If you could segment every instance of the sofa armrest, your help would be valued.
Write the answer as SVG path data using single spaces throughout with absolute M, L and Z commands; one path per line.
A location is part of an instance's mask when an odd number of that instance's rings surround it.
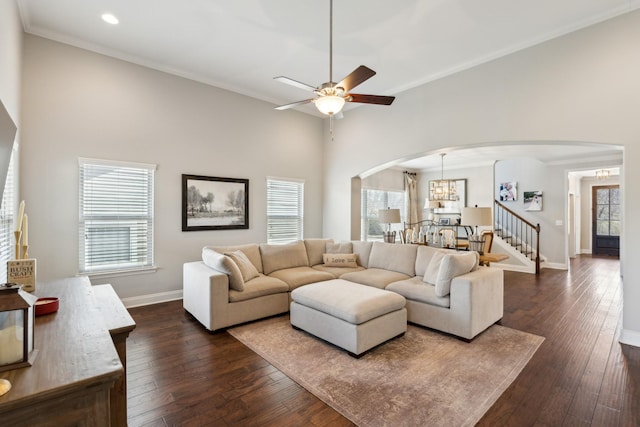
M 503 317 L 504 303 L 504 274 L 502 269 L 489 267 L 480 267 L 476 270 L 454 278 L 451 283 L 450 300 L 450 308 L 454 317 L 464 321 L 460 323 L 467 330 L 461 331 L 458 335 L 470 339 Z
M 223 327 L 220 320 L 226 318 L 229 301 L 229 283 L 227 275 L 207 266 L 201 261 L 191 262 L 183 264 L 183 307 L 190 313 L 209 330 L 215 330 Z

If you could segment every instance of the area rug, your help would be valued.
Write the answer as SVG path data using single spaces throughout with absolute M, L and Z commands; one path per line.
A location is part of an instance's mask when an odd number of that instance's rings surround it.
M 514 380 L 543 342 L 544 338 L 498 325 L 494 325 L 469 343 L 428 329 L 410 325 L 405 335 L 375 348 L 359 359 L 355 359 L 339 348 L 291 327 L 288 316 L 280 316 L 228 329 L 229 333 L 303 387 L 357 425 L 365 427 L 376 426 L 473 426 Z

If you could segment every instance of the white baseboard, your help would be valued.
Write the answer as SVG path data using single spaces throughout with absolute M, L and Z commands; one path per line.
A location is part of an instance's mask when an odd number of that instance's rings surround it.
M 592 254 L 592 250 L 590 249 L 581 249 L 580 252 L 580 254 Z
M 123 298 L 122 301 L 126 308 L 130 308 L 172 301 L 182 299 L 183 297 L 183 290 L 177 290 L 173 291 L 159 293 L 126 298 Z
M 636 347 L 640 347 L 640 332 L 626 329 L 623 329 L 619 341 L 620 343 L 630 345 Z
M 499 263 L 491 263 L 490 266 L 493 267 L 499 268 L 504 270 L 511 271 L 527 273 L 535 273 L 535 264 L 533 267 L 524 265 L 519 265 L 502 263 L 498 262 Z
M 568 270 L 568 268 L 567 264 L 561 263 L 553 263 L 545 262 L 541 264 L 541 268 L 547 268 L 563 270 Z

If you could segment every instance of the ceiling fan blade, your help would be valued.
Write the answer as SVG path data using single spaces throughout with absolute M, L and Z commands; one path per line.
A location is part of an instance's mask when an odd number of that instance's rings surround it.
M 278 76 L 273 79 L 289 85 L 300 88 L 301 89 L 313 92 L 317 89 L 316 88 L 307 84 L 294 80 L 284 76 Z
M 391 105 L 395 99 L 395 97 L 391 96 L 370 95 L 358 94 L 349 94 L 350 98 L 350 102 L 365 103 L 372 104 L 387 105 Z
M 349 91 L 357 86 L 375 75 L 376 73 L 375 71 L 363 65 L 361 65 L 336 85 L 343 88 L 345 92 L 349 92 Z
M 292 108 L 297 106 L 306 104 L 311 102 L 315 99 L 309 99 L 301 101 L 300 101 L 275 107 L 276 110 L 284 110 Z

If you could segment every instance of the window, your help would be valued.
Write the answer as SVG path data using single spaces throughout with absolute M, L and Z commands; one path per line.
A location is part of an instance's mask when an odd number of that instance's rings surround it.
M 15 180 L 14 166 L 16 154 L 16 149 L 17 145 L 14 145 L 4 186 L 4 191 L 0 207 L 0 276 L 3 283 L 7 277 L 7 261 L 14 259 L 15 253 L 15 247 L 14 226 L 13 222 L 14 218 L 15 198 L 14 178 Z
M 267 178 L 267 243 L 286 243 L 303 239 L 304 199 L 304 181 L 291 179 L 277 178 Z
M 380 224 L 378 220 L 378 209 L 395 208 L 400 209 L 401 218 L 406 218 L 405 215 L 404 191 L 389 191 L 374 189 L 362 189 L 361 195 L 362 197 L 362 204 L 361 224 L 362 226 L 361 235 L 364 241 L 383 241 L 383 231 L 387 231 L 388 224 Z M 391 224 L 391 231 L 402 231 L 402 224 Z
M 140 270 L 153 268 L 153 202 L 155 165 L 87 159 L 79 159 L 79 269 L 81 273 L 108 273 Z

